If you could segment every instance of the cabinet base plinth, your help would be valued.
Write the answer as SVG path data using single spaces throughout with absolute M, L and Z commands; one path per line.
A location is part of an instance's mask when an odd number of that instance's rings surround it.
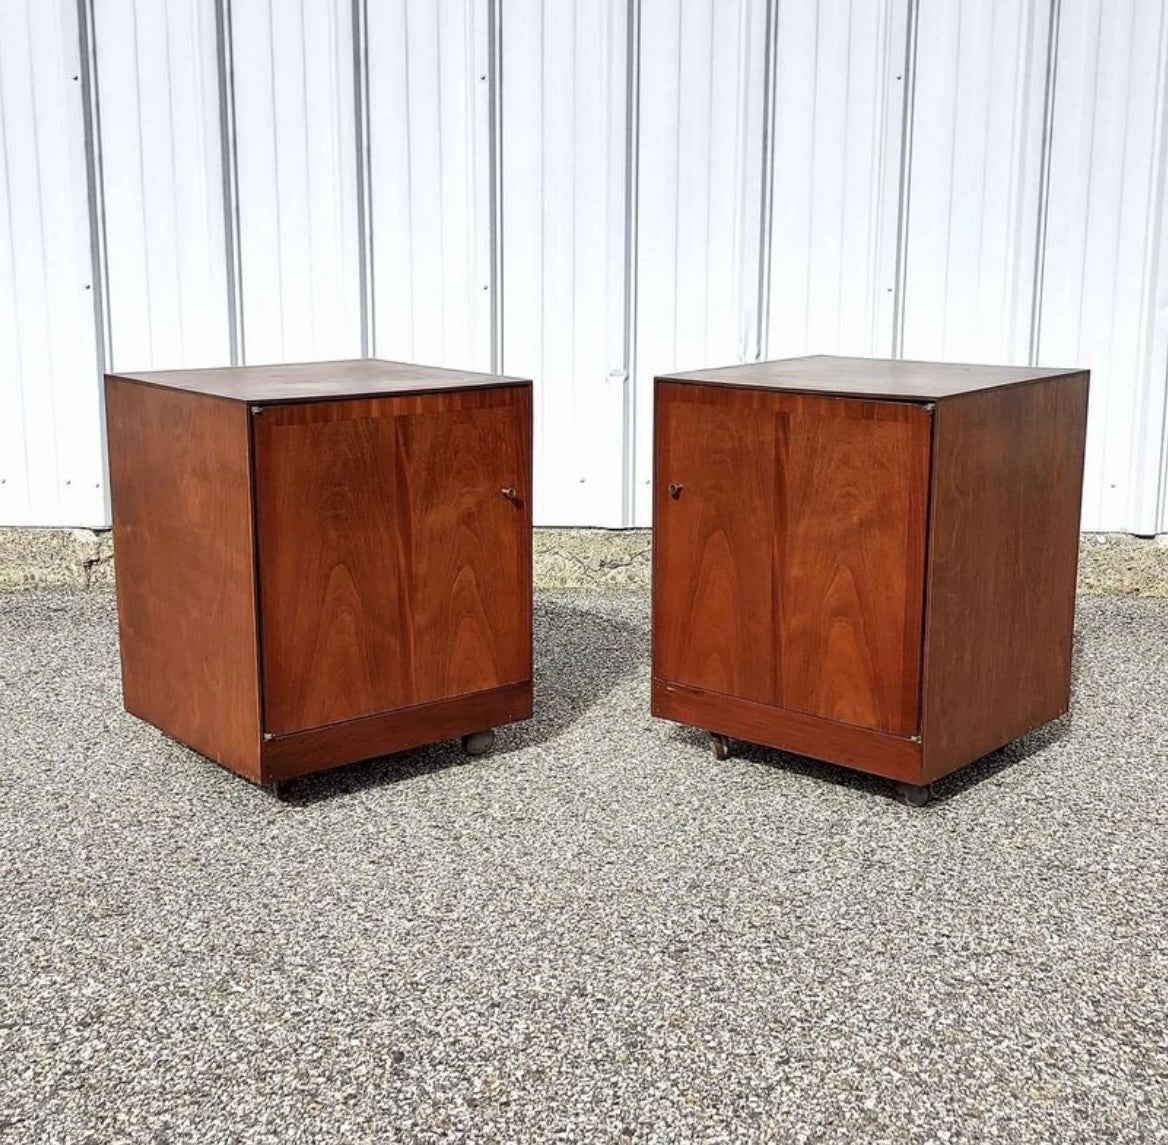
M 262 744 L 262 782 L 269 783 L 450 739 L 530 718 L 533 708 L 531 681 L 294 733 L 275 736 Z
M 652 715 L 710 730 L 715 733 L 787 751 L 907 783 L 923 784 L 922 746 L 920 742 L 735 697 L 656 679 L 652 680 Z

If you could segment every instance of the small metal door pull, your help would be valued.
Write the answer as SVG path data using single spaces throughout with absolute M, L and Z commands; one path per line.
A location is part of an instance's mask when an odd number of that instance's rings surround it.
M 683 490 L 683 486 L 678 483 L 670 483 L 668 486 L 668 490 L 671 497 L 675 500 L 679 499 Z
M 518 497 L 517 490 L 513 487 L 504 487 L 500 492 L 503 497 L 511 501 L 516 501 Z

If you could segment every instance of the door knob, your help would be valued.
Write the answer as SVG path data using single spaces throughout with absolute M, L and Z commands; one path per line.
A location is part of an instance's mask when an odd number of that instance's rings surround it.
M 518 497 L 517 490 L 513 487 L 505 487 L 500 490 L 501 495 L 506 499 L 512 501 L 517 501 Z
M 679 499 L 683 490 L 683 486 L 680 484 L 675 482 L 668 485 L 668 490 L 671 497 L 675 500 Z

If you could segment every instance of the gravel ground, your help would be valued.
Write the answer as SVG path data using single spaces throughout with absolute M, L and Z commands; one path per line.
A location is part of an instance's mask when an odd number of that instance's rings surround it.
M 1089 598 L 1081 603 L 1073 715 L 946 782 L 940 802 L 919 811 L 900 806 L 881 782 L 757 748 L 716 764 L 699 733 L 649 719 L 647 605 L 640 595 L 544 594 L 537 603 L 538 718 L 502 732 L 494 755 L 470 762 L 450 743 L 308 779 L 285 806 L 120 712 L 112 597 L 33 594 L 0 597 L 0 1139 L 16 1141 L 279 1142 L 395 1140 L 1168 1141 L 1168 601 Z

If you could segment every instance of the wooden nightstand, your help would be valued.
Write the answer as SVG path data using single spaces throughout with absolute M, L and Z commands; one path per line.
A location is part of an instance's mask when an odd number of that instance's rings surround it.
M 714 753 L 724 759 L 733 736 L 895 779 L 909 802 L 927 800 L 930 783 L 1068 710 L 1088 382 L 1087 372 L 821 357 L 811 357 L 670 375 L 656 379 L 652 713 L 711 730 Z
M 277 783 L 302 774 L 459 735 L 472 754 L 490 748 L 493 726 L 531 716 L 531 385 L 528 381 L 366 359 L 348 361 L 107 376 L 105 388 L 124 702 L 127 710 L 256 783 Z

